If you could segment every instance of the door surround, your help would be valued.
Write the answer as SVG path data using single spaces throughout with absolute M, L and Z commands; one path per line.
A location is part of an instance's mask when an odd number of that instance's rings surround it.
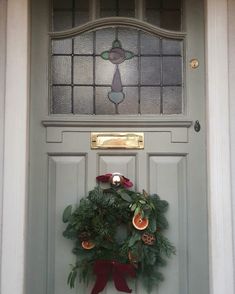
M 29 94 L 30 22 L 30 0 L 8 0 L 6 10 L 6 37 L 1 38 L 6 41 L 7 54 L 1 49 L 0 56 L 5 56 L 6 67 L 5 80 L 5 92 L 0 97 L 5 105 L 4 120 L 4 139 L 3 144 L 4 152 L 3 169 L 2 224 L 1 255 L 2 259 L 1 270 L 1 284 L 0 293 L 5 294 L 17 292 L 23 294 L 24 290 L 25 233 L 27 213 L 27 176 L 28 154 L 28 108 Z M 229 107 L 228 38 L 228 1 L 206 0 L 206 40 L 207 92 L 207 137 L 208 155 L 207 159 L 208 171 L 208 218 L 210 269 L 210 294 L 234 293 L 234 275 L 232 225 L 232 208 L 230 142 Z M 11 280 L 9 283 L 9 272 L 11 272 Z M 12 264 L 15 268 L 12 273 Z

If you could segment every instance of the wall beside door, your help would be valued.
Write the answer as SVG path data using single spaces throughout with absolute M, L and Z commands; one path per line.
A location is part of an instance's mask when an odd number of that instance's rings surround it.
M 0 65 L 0 143 L 0 168 L 3 172 L 3 176 L 0 175 L 0 216 L 2 210 L 1 238 L 2 236 L 1 249 L 1 278 L 0 293 L 3 294 L 15 293 L 24 294 L 24 261 L 26 214 L 27 184 L 27 152 L 28 148 L 27 139 L 28 129 L 27 127 L 28 121 L 29 61 L 29 6 L 28 0 L 0 0 L 0 34 L 1 38 L 0 45 L 0 58 L 2 51 L 1 45 L 6 48 L 6 53 L 2 62 L 7 65 L 3 73 Z
M 229 4 L 228 2 L 229 7 L 228 12 L 229 10 L 229 45 L 229 86 L 230 108 L 230 125 L 231 147 L 231 164 L 232 190 L 233 215 L 233 217 L 234 247 L 234 265 L 235 263 L 235 82 L 234 84 L 235 76 L 235 61 L 234 57 L 235 53 L 235 1 L 233 0 L 229 0 Z
M 210 274 L 211 292 L 214 294 L 229 293 L 234 293 L 234 277 L 232 223 L 231 196 L 231 168 L 230 141 L 229 100 L 229 86 L 228 82 L 229 78 L 228 71 L 229 60 L 228 53 L 229 38 L 228 33 L 228 1 L 222 1 L 206 0 L 207 9 L 206 36 L 207 41 L 206 54 L 207 76 L 207 124 L 208 134 L 207 138 L 208 146 L 208 172 L 209 184 L 208 189 L 209 197 L 208 201 L 209 219 L 209 233 L 210 241 L 209 245 L 210 255 Z
M 1 267 L 1 272 L 2 284 L 0 292 L 3 294 L 15 293 L 24 294 L 24 228 L 25 206 L 26 192 L 25 194 L 26 180 L 25 158 L 27 151 L 27 146 L 26 141 L 27 131 L 26 127 L 18 129 L 8 120 L 4 128 L 6 135 L 21 139 L 18 141 L 9 139 L 4 141 L 5 147 L 8 152 L 5 157 L 5 168 L 4 179 L 5 185 L 10 185 L 4 192 L 4 207 L 3 226 L 4 232 L 3 236 L 4 242 L 4 247 L 1 253 L 4 257 Z M 14 91 L 8 93 L 12 86 L 11 82 L 7 84 L 7 94 L 6 98 L 8 105 L 4 115 L 16 115 L 15 121 L 27 125 L 27 97 L 28 85 L 25 78 L 29 74 L 28 67 L 27 49 L 29 41 L 27 31 L 29 29 L 28 18 L 28 2 L 24 0 L 8 0 L 8 44 L 22 51 L 17 52 L 24 52 L 20 58 L 20 62 L 14 63 L 17 59 L 14 50 L 8 51 L 8 62 L 7 67 L 8 73 L 8 77 L 14 80 L 18 71 L 17 79 L 18 83 L 14 87 Z M 221 14 L 220 5 L 228 1 L 208 1 L 208 10 L 213 9 L 217 9 L 217 15 L 209 15 L 209 19 L 208 23 L 213 23 L 216 19 L 220 19 Z M 208 75 L 212 84 L 216 85 L 217 79 L 214 77 L 224 78 L 218 67 L 217 69 Z M 234 78 L 234 67 L 230 66 L 230 97 L 234 97 Z M 219 193 L 221 198 L 229 198 L 230 194 L 222 194 L 225 190 L 219 181 L 215 189 Z M 235 129 L 234 122 L 234 118 L 235 113 L 234 102 L 230 104 L 231 108 L 231 127 L 233 134 Z M 216 293 L 221 294 L 216 287 L 216 281 L 212 279 L 211 286 L 212 286 L 211 293 Z M 231 19 L 230 36 L 234 35 L 234 17 Z M 212 259 L 211 268 L 216 268 L 219 263 L 218 259 Z M 230 43 L 230 56 L 233 57 L 235 48 L 234 44 Z M 212 124 L 208 130 L 216 136 L 217 130 Z M 208 54 L 214 51 L 217 45 L 214 41 L 209 51 L 208 49 Z M 226 270 L 226 266 L 220 266 L 217 271 L 223 275 L 223 271 Z M 229 0 L 230 4 L 234 7 L 232 12 L 230 7 L 229 12 L 235 14 L 234 0 Z M 213 119 L 220 121 L 221 114 L 218 113 Z M 223 170 L 217 170 L 218 177 L 223 175 Z M 235 187 L 234 170 L 235 170 L 233 165 L 233 187 Z M 230 252 L 224 252 L 228 259 L 231 258 Z M 221 279 L 223 286 L 226 287 L 226 279 Z M 215 33 L 214 38 L 221 41 L 219 35 Z M 235 146 L 234 139 L 235 135 L 232 135 L 232 146 Z M 224 220 L 220 217 L 224 215 L 218 214 L 219 222 Z M 208 98 L 213 102 L 213 95 L 209 95 Z M 11 271 L 10 282 L 9 281 L 9 266 Z M 2 18 L 0 18 L 0 25 L 2 30 Z M 226 95 L 219 99 L 227 99 Z M 1 0 L 0 5 L 7 1 Z M 219 60 L 215 58 L 212 62 L 216 62 Z M 14 230 L 14 235 L 8 233 Z M 1 193 L 0 191 L 0 202 L 2 202 Z M 14 169 L 14 176 L 10 171 Z M 209 160 L 214 160 L 211 155 Z M 12 265 L 14 265 L 14 271 L 12 271 Z M 226 293 L 232 294 L 232 290 Z M 234 159 L 234 152 L 231 153 Z M 221 55 L 216 57 L 221 59 Z M 7 248 L 8 243 L 11 247 Z M 207 114 L 210 115 L 210 109 Z M 20 159 L 15 162 L 14 159 Z M 220 247 L 217 244 L 213 246 Z M 226 3 L 224 8 L 227 9 Z M 19 101 L 22 104 L 18 105 Z M 18 144 L 14 145 L 15 141 Z M 11 220 L 8 219 L 11 215 Z M 0 8 L 0 11 L 4 13 Z M 2 167 L 2 161 L 0 167 Z M 214 206 L 217 200 L 215 200 Z
M 0 56 L 0 251 L 1 253 L 2 236 L 2 208 L 3 186 L 3 158 L 4 138 L 4 110 L 5 90 L 5 86 L 6 54 L 6 9 L 7 7 L 6 0 L 2 0 L 0 3 Z M 1 263 L 1 254 L 0 255 L 0 265 Z M 0 286 L 1 284 L 1 275 L 0 277 Z

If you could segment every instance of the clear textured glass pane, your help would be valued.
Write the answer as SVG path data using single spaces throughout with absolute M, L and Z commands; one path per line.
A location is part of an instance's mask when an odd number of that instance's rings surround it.
M 169 30 L 180 31 L 181 29 L 181 12 L 179 11 L 163 11 L 161 14 L 161 27 Z
M 150 23 L 163 28 L 170 30 L 174 30 L 176 31 L 181 30 L 181 0 L 161 0 L 163 1 L 157 0 L 158 1 L 152 0 L 146 0 L 145 2 L 146 12 L 145 10 L 146 20 Z
M 164 55 L 182 55 L 182 41 L 178 40 L 163 39 L 162 42 L 162 50 Z
M 161 0 L 145 0 L 145 5 L 147 9 L 160 9 L 161 5 Z
M 75 56 L 74 59 L 74 84 L 92 84 L 93 82 L 93 59 L 92 57 L 80 56 Z
M 164 9 L 181 9 L 181 0 L 164 0 L 163 2 L 162 0 L 163 8 Z
M 74 113 L 77 114 L 93 114 L 93 87 L 84 87 L 80 86 L 82 87 L 74 87 Z
M 76 26 L 80 25 L 89 21 L 89 1 L 85 0 L 75 0 L 75 26 Z
M 163 84 L 166 85 L 178 85 L 182 84 L 182 58 L 180 57 L 172 57 L 168 56 L 170 57 L 163 57 Z
M 52 88 L 52 113 L 57 114 L 68 114 L 72 112 L 71 90 L 71 87 L 67 86 L 63 87 L 64 86 L 55 86 L 53 87 Z
M 138 58 L 134 57 L 133 59 L 127 60 L 119 65 L 120 72 L 121 76 L 122 84 L 125 85 L 137 85 L 138 83 Z
M 111 85 L 113 78 L 113 77 L 115 70 L 115 65 L 113 64 L 108 60 L 104 60 L 100 57 L 96 57 L 96 64 L 95 69 L 96 67 L 95 79 L 95 83 L 101 85 Z
M 130 17 L 134 17 L 135 15 L 134 10 L 120 9 L 119 12 L 119 16 Z
M 89 1 L 85 0 L 75 0 L 75 8 L 76 10 L 85 11 L 89 11 Z
M 124 87 L 123 90 L 125 97 L 124 101 L 119 104 L 118 107 L 119 114 L 138 114 L 139 103 L 138 102 L 138 88 L 136 87 Z
M 101 17 L 114 16 L 123 16 L 132 17 L 134 16 L 135 6 L 135 1 L 133 0 L 102 0 L 100 1 L 101 13 Z
M 100 54 L 104 51 L 108 50 L 112 47 L 112 43 L 115 39 L 115 30 L 112 28 L 107 28 L 109 29 L 105 29 L 96 31 L 96 54 Z
M 52 83 L 55 84 L 70 84 L 71 82 L 71 57 L 67 56 L 53 56 L 52 59 Z
M 115 11 L 116 7 L 116 0 L 100 0 L 100 7 L 101 11 L 104 10 L 111 10 Z
M 163 114 L 178 114 L 182 113 L 182 87 L 164 87 L 163 90 Z
M 53 0 L 53 8 L 56 9 L 72 9 L 73 1 L 71 0 L 65 0 L 67 1 L 61 0 Z
M 115 114 L 115 106 L 108 98 L 108 93 L 110 90 L 110 88 L 108 87 L 96 87 L 96 104 L 95 102 L 96 108 L 96 114 Z
M 53 27 L 54 31 L 61 31 L 66 30 L 72 28 L 72 11 L 54 11 L 53 20 Z
M 113 10 L 104 10 L 100 12 L 100 16 L 103 17 L 108 17 L 115 16 L 115 11 Z
M 119 0 L 119 16 L 134 17 L 135 9 L 135 0 Z
M 158 57 L 141 57 L 141 84 L 144 85 L 159 85 L 161 80 L 161 59 Z
M 93 54 L 93 33 L 86 33 L 75 37 L 74 40 L 74 54 Z
M 141 114 L 159 114 L 160 112 L 161 107 L 160 105 L 161 101 L 160 96 L 161 98 L 160 91 L 160 87 L 142 87 L 141 89 L 141 93 L 140 104 Z
M 119 9 L 122 10 L 134 10 L 135 8 L 135 0 L 119 0 Z
M 146 21 L 156 26 L 160 27 L 160 12 L 161 11 L 157 10 L 146 9 Z
M 140 46 L 141 52 L 141 54 L 156 54 L 156 55 L 160 54 L 160 40 L 159 38 L 152 35 L 141 32 L 140 36 L 141 48 Z
M 122 48 L 126 50 L 128 50 L 136 54 L 138 53 L 138 31 L 136 30 L 131 29 L 119 28 L 118 31 L 118 38 L 122 45 Z
M 89 12 L 86 12 L 79 11 L 75 12 L 75 26 L 78 26 L 85 23 L 89 21 Z
M 100 3 L 100 11 L 101 17 L 115 16 L 117 12 L 116 11 L 116 0 L 101 0 Z
M 52 40 L 52 53 L 55 54 L 71 54 L 72 52 L 72 39 L 70 38 L 71 39 L 54 40 Z

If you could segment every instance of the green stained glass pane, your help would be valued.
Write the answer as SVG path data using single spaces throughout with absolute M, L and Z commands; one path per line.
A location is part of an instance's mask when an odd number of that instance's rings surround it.
M 126 51 L 125 54 L 125 59 L 130 59 L 134 57 L 134 56 L 133 52 L 129 51 Z
M 109 51 L 105 51 L 103 52 L 102 52 L 101 56 L 104 60 L 108 60 L 109 58 Z

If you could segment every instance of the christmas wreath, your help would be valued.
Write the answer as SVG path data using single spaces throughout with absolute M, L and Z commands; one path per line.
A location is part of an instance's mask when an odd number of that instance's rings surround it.
M 75 241 L 73 251 L 77 258 L 77 262 L 72 268 L 67 281 L 72 289 L 79 273 L 80 280 L 88 282 L 96 277 L 96 281 L 91 293 L 94 294 L 100 293 L 105 287 L 110 277 L 113 279 L 116 289 L 124 292 L 131 293 L 126 281 L 127 276 L 140 278 L 149 293 L 153 286 L 163 280 L 163 276 L 159 271 L 159 267 L 166 265 L 165 257 L 169 257 L 175 253 L 175 249 L 168 239 L 164 236 L 163 231 L 168 228 L 168 223 L 164 214 L 168 208 L 168 203 L 155 194 L 149 195 L 144 191 L 141 193 L 129 190 L 133 185 L 130 180 L 119 174 L 107 174 L 97 177 L 97 181 L 110 183 L 109 187 L 105 189 L 99 185 L 92 190 L 87 197 L 82 198 L 78 207 L 74 211 L 71 205 L 64 210 L 63 217 L 63 222 L 68 224 L 62 236 Z

